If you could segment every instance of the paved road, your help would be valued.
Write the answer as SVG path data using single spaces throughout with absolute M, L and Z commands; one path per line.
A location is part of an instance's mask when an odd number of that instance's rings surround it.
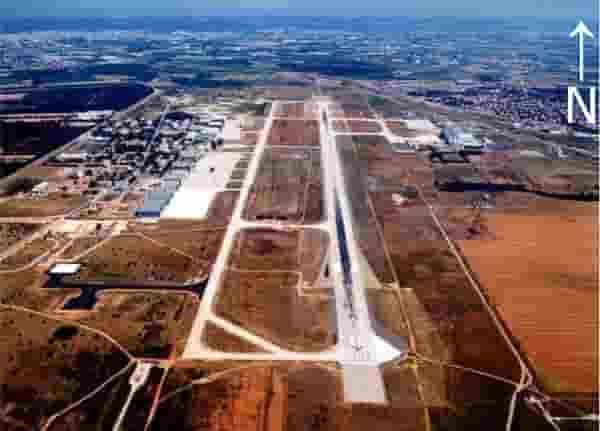
M 320 130 L 323 159 L 325 192 L 328 220 L 331 224 L 332 244 L 332 262 L 338 324 L 339 360 L 342 365 L 345 400 L 349 402 L 386 403 L 386 395 L 374 344 L 377 336 L 372 329 L 363 286 L 361 282 L 358 251 L 355 239 L 349 201 L 334 138 L 329 131 L 330 127 L 324 122 L 323 113 L 327 113 L 327 103 L 323 101 L 319 103 L 320 118 Z
M 275 102 L 264 127 L 251 162 L 234 211 L 227 229 L 218 255 L 205 291 L 182 356 L 182 359 L 203 358 L 206 350 L 201 340 L 206 323 L 214 314 L 212 310 L 218 289 L 225 272 L 228 259 L 231 253 L 238 231 L 243 227 L 242 214 L 246 205 L 251 186 L 255 181 L 262 156 L 266 146 L 268 134 L 273 122 L 273 113 L 276 109 L 277 102 Z M 244 340 L 246 333 L 240 333 L 236 334 Z M 229 327 L 230 331 L 235 331 L 234 327 Z

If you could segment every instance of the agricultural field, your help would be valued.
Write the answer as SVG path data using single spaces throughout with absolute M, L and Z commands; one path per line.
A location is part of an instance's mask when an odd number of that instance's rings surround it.
M 276 119 L 273 122 L 267 141 L 267 146 L 285 146 L 316 147 L 320 146 L 319 139 L 319 123 L 315 120 L 300 120 Z
M 335 345 L 336 327 L 332 299 L 309 295 L 301 295 L 298 284 L 300 280 L 298 274 L 287 272 L 273 272 L 269 271 L 259 272 L 228 271 L 224 278 L 216 299 L 215 311 L 218 315 L 274 343 L 295 351 L 319 351 Z
M 128 356 L 105 338 L 86 329 L 29 312 L 2 308 L 0 312 L 0 325 L 4 330 L 0 377 L 3 383 L 0 399 L 0 407 L 3 411 L 3 423 L 13 424 L 12 429 L 41 429 L 46 423 L 49 417 L 90 393 L 112 376 L 126 367 L 130 360 Z
M 320 160 L 320 153 L 316 151 L 308 151 L 273 149 L 265 152 L 261 161 L 255 181 L 251 189 L 244 215 L 249 220 L 280 220 L 300 223 L 321 221 L 324 209 L 322 186 L 322 176 Z
M 598 313 L 598 221 L 597 204 L 571 202 L 561 208 L 560 200 L 552 210 L 553 199 L 546 198 L 546 203 L 519 210 L 513 208 L 484 211 L 482 223 L 488 235 L 464 239 L 457 242 L 488 295 L 536 371 L 539 381 L 547 391 L 556 392 L 589 393 L 597 390 L 598 370 L 598 340 L 597 335 Z

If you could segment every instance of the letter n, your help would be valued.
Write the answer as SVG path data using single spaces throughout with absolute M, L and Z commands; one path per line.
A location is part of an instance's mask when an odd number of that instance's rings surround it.
M 570 124 L 574 123 L 574 99 L 585 117 L 587 122 L 591 124 L 596 124 L 596 87 L 589 87 L 589 110 L 580 94 L 577 87 L 568 87 L 568 123 Z

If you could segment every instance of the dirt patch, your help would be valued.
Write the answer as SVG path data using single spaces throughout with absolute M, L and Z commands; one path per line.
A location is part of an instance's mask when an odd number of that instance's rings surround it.
M 327 233 L 314 229 L 288 230 L 276 230 L 265 228 L 263 229 L 247 229 L 240 232 L 237 237 L 229 264 L 232 268 L 248 271 L 297 271 L 301 273 L 303 282 L 312 286 L 317 280 L 323 268 L 324 261 L 327 253 L 329 241 Z
M 315 120 L 298 120 L 276 119 L 273 123 L 267 139 L 267 145 L 272 146 L 302 146 L 317 147 L 320 145 L 319 132 L 319 123 Z
M 284 231 L 265 228 L 263 229 L 248 229 L 241 231 L 237 234 L 236 239 L 232 253 L 230 257 L 230 265 L 234 268 L 241 270 L 262 270 L 293 271 L 297 269 L 299 262 L 298 249 L 299 243 L 300 231 Z
M 215 310 L 218 315 L 277 344 L 296 351 L 320 351 L 335 344 L 335 317 L 333 313 L 333 300 L 315 296 L 299 296 L 298 286 L 299 276 L 293 273 L 227 271 L 218 294 Z
M 489 296 L 536 370 L 541 383 L 548 391 L 588 392 L 597 390 L 598 370 L 598 340 L 597 336 L 598 314 L 598 222 L 596 205 L 590 204 L 568 214 L 549 215 L 503 214 L 489 213 L 486 218 L 488 227 L 494 235 L 494 239 L 460 241 L 460 246 Z M 553 349 L 558 344 L 561 349 Z
M 265 352 L 261 348 L 241 338 L 229 333 L 215 324 L 208 322 L 203 333 L 203 343 L 209 348 L 217 351 L 226 352 L 244 353 Z

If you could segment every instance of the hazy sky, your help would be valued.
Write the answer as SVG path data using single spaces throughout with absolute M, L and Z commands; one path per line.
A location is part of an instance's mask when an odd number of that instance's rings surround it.
M 4 15 L 85 16 L 118 16 L 209 15 L 220 14 L 235 15 L 237 11 L 252 14 L 262 10 L 284 15 L 330 15 L 335 16 L 380 15 L 384 16 L 399 15 L 438 16 L 488 16 L 589 17 L 595 15 L 595 4 L 599 0 L 400 0 L 231 0 L 0 0 L 0 10 Z

